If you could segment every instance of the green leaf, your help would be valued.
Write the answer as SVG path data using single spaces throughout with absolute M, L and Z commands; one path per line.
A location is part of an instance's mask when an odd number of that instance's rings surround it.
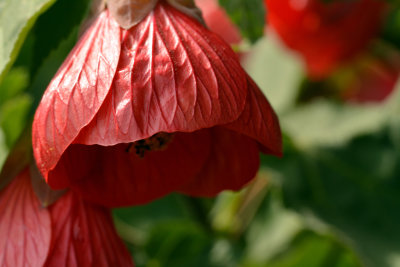
M 8 148 L 12 147 L 24 128 L 28 118 L 28 114 L 32 101 L 31 97 L 24 93 L 29 83 L 29 75 L 27 69 L 22 67 L 15 68 L 12 68 L 0 85 L 0 127 L 3 130 L 5 142 Z
M 278 160 L 268 156 L 263 162 L 268 166 L 273 168 L 275 172 L 275 178 L 281 180 L 284 199 L 287 206 L 301 212 L 305 217 L 316 218 L 331 227 L 332 231 L 358 254 L 364 267 L 387 267 L 400 266 L 400 231 L 398 225 L 400 225 L 400 214 L 397 209 L 400 201 L 400 150 L 387 130 L 373 135 L 359 137 L 350 142 L 348 146 L 328 149 L 315 149 L 306 153 L 298 151 L 292 148 L 286 149 L 284 159 Z
M 34 110 L 39 103 L 39 102 L 43 94 L 49 83 L 55 74 L 62 63 L 76 43 L 78 28 L 76 27 L 66 38 L 66 39 L 61 41 L 56 49 L 52 50 L 49 54 L 43 61 L 40 67 L 37 71 L 29 88 L 28 89 L 29 93 L 33 96 L 34 102 L 32 106 Z
M 389 42 L 393 45 L 398 48 L 400 48 L 400 35 L 398 34 L 400 29 L 400 8 L 398 0 L 394 0 L 392 1 L 397 4 L 391 6 L 391 8 L 389 9 L 384 22 L 383 28 L 381 32 L 381 38 Z
M 34 72 L 40 67 L 46 57 L 47 58 L 51 51 L 57 49 L 61 42 L 68 38 L 74 31 L 76 35 L 76 28 L 78 28 L 87 12 L 90 1 L 88 0 L 57 0 L 46 12 L 39 17 L 32 31 L 33 31 L 35 37 L 35 41 L 33 50 Z
M 273 176 L 269 175 L 268 183 L 269 185 L 269 191 L 267 196 L 264 200 L 249 228 L 246 234 L 245 256 L 241 266 L 250 267 L 291 267 L 295 266 L 320 267 L 330 266 L 335 267 L 359 267 L 360 265 L 354 253 L 325 227 L 320 226 L 312 228 L 308 218 L 310 216 L 305 216 L 285 207 L 283 203 L 281 181 Z
M 23 42 L 28 32 L 36 20 L 38 16 L 53 4 L 55 0 L 23 0 L 19 1 L 11 0 L 3 0 L 0 4 L 0 82 L 2 79 L 4 74 L 14 61 Z
M 326 236 L 319 235 L 314 232 L 305 230 L 298 235 L 292 242 L 288 248 L 278 257 L 268 264 L 269 267 L 300 267 L 304 266 L 311 267 L 323 267 L 327 266 L 336 267 L 359 267 L 361 266 L 354 255 L 333 239 Z
M 211 245 L 212 238 L 202 224 L 197 222 L 193 213 L 193 207 L 189 198 L 176 194 L 172 194 L 160 199 L 145 205 L 132 207 L 115 209 L 113 212 L 116 227 L 122 239 L 126 241 L 134 257 L 136 266 L 208 266 L 206 265 L 201 265 L 203 259 L 207 259 Z
M 3 105 L 0 110 L 0 126 L 3 130 L 5 135 L 7 147 L 11 148 L 20 135 L 22 131 L 25 127 L 28 120 L 28 116 L 32 101 L 31 97 L 25 94 L 10 100 Z
M 147 255 L 148 255 L 147 266 L 194 266 L 192 267 L 212 266 L 207 260 L 209 252 L 212 246 L 212 240 L 197 224 L 184 221 L 171 221 L 173 222 L 159 224 L 153 228 L 150 234 L 150 237 L 146 245 Z
M 244 63 L 245 68 L 262 90 L 274 108 L 278 115 L 282 114 L 293 106 L 294 106 L 299 85 L 304 75 L 301 63 L 301 61 L 279 44 L 278 40 L 273 35 L 269 34 L 257 42 L 250 52 L 246 55 Z
M 246 234 L 246 239 L 247 241 L 245 262 L 250 266 L 254 264 L 268 262 L 287 248 L 292 240 L 300 231 L 304 229 L 305 225 L 300 215 L 283 207 L 282 201 L 278 190 L 271 189 L 267 198 L 264 199 L 263 204 L 259 210 L 255 218 L 251 224 Z
M 25 89 L 26 89 L 29 83 L 29 75 L 26 69 L 21 67 L 17 68 L 15 68 L 11 69 L 9 73 L 5 76 L 3 80 L 0 84 L 0 106 L 2 105 L 8 100 L 14 97 L 20 93 Z
M 400 121 L 397 115 L 400 111 L 400 81 L 394 90 L 387 100 L 379 103 L 361 104 L 354 104 L 338 103 L 327 100 L 320 100 L 304 105 L 297 106 L 286 112 L 280 114 L 280 121 L 284 132 L 288 134 L 298 146 L 303 148 L 323 146 L 337 146 L 344 145 L 349 142 L 354 138 L 358 136 L 375 132 L 389 125 Z
M 292 137 L 294 142 L 301 147 L 329 146 L 342 145 L 349 141 L 354 137 L 358 135 L 374 132 L 382 128 L 389 121 L 390 111 L 383 105 L 354 106 L 326 100 L 322 100 L 298 107 L 287 113 L 281 116 L 281 124 L 286 134 Z
M 265 9 L 263 5 L 263 1 L 259 0 L 219 0 L 220 5 L 225 8 L 228 14 L 234 23 L 237 24 L 242 33 L 243 37 L 247 38 L 253 43 L 259 39 L 263 34 L 265 22 Z
M 186 209 L 186 207 L 181 196 L 176 194 L 172 194 L 160 199 L 152 202 L 146 205 L 132 207 L 113 209 L 114 217 L 126 223 L 142 230 L 147 230 L 151 228 L 153 224 L 161 222 L 166 222 L 171 220 L 180 219 L 189 219 L 190 217 Z
M 1 170 L 5 160 L 6 160 L 8 152 L 8 149 L 5 143 L 5 140 L 3 132 L 1 128 L 0 129 L 0 170 Z

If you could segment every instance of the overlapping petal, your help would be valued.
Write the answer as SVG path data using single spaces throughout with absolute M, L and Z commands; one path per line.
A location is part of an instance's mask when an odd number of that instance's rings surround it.
M 117 23 L 111 19 L 109 13 L 104 11 L 87 31 L 65 61 L 48 87 L 36 112 L 32 132 L 32 138 L 35 157 L 42 174 L 47 178 L 48 171 L 54 168 L 63 152 L 76 137 L 82 128 L 92 120 L 109 92 L 118 64 L 120 49 L 120 29 Z
M 44 266 L 49 267 L 76 266 L 90 266 L 94 267 L 101 266 L 118 266 L 125 267 L 134 266 L 130 255 L 123 243 L 119 238 L 113 226 L 113 222 L 108 209 L 102 207 L 87 203 L 70 191 L 50 207 L 50 211 L 53 231 L 50 251 L 49 256 Z
M 68 149 L 54 171 L 49 174 L 49 184 L 55 188 L 71 187 L 87 199 L 111 207 L 146 203 L 147 202 L 171 192 L 178 188 L 189 179 L 197 174 L 203 166 L 210 152 L 210 135 L 207 130 L 190 133 L 176 133 L 172 141 L 165 150 L 157 151 L 147 151 L 143 158 L 129 151 L 129 144 L 120 144 L 113 147 L 73 145 Z
M 84 73 L 90 69 L 100 82 L 83 82 L 73 71 L 70 78 L 63 66 L 60 72 L 64 79 L 78 79 L 73 88 L 57 87 L 57 81 L 63 78 L 56 76 L 46 93 L 35 117 L 33 142 L 36 158 L 42 173 L 51 187 L 58 189 L 70 187 L 82 197 L 89 201 L 111 207 L 146 203 L 171 192 L 180 190 L 195 195 L 213 195 L 225 189 L 238 189 L 253 177 L 258 167 L 258 141 L 266 152 L 280 155 L 281 143 L 279 125 L 275 114 L 265 98 L 241 67 L 237 57 L 230 47 L 221 38 L 207 30 L 198 21 L 169 5 L 167 1 L 159 1 L 155 8 L 139 23 L 128 30 L 114 28 L 115 23 L 105 10 L 83 39 L 64 65 L 74 64 L 77 72 Z M 140 142 L 146 142 L 159 132 L 172 136 L 172 142 L 161 148 L 147 149 L 141 154 L 131 150 Z M 117 58 L 118 67 L 113 59 L 106 67 L 94 68 L 106 62 L 106 56 Z M 75 65 L 73 57 L 90 59 L 87 64 Z M 85 53 L 80 53 L 79 47 L 91 46 L 94 41 L 99 48 L 87 49 Z M 240 165 L 233 170 L 229 166 L 236 163 Z M 62 98 L 61 90 L 66 90 L 66 98 Z M 118 34 L 116 43 L 106 44 L 107 40 L 112 43 Z M 82 99 L 83 92 L 89 96 Z
M 280 127 L 278 119 L 274 111 L 268 101 L 253 80 L 248 76 L 247 80 L 248 82 L 248 94 L 245 107 L 239 118 L 233 122 L 223 126 L 227 128 L 252 138 L 261 144 L 261 150 L 265 153 L 281 156 L 282 154 L 282 140 Z
M 179 191 L 194 196 L 214 196 L 224 190 L 238 190 L 254 178 L 259 166 L 259 150 L 257 142 L 248 137 L 221 127 L 215 127 L 209 130 L 212 138 L 211 150 L 206 162 L 200 172 L 196 175 L 194 179 L 189 180 Z
M 9 267 L 38 266 L 43 266 L 49 251 L 51 239 L 51 220 L 48 210 L 41 206 L 32 189 L 29 174 L 29 170 L 25 169 L 22 173 L 17 176 L 0 194 L 0 266 Z
M 128 31 L 123 32 L 120 61 L 111 92 L 96 117 L 80 134 L 74 143 L 89 144 L 112 145 L 123 142 L 131 142 L 149 137 L 158 132 L 173 132 L 178 131 L 189 132 L 233 121 L 239 116 L 244 107 L 247 93 L 246 74 L 238 62 L 237 57 L 227 44 L 196 21 L 165 3 L 160 3 L 144 20 Z

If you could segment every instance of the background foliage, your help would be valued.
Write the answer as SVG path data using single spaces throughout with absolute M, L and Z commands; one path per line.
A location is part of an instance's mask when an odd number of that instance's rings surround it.
M 248 71 L 264 91 L 279 115 L 285 138 L 284 158 L 263 157 L 261 170 L 253 183 L 240 192 L 226 192 L 214 199 L 200 199 L 174 194 L 147 205 L 115 210 L 114 215 L 118 231 L 129 247 L 138 266 L 234 266 L 257 267 L 265 266 L 282 267 L 292 266 L 377 267 L 400 266 L 400 215 L 399 211 L 400 195 L 400 84 L 385 102 L 362 105 L 340 101 L 327 95 L 302 103 L 298 100 L 305 83 L 305 74 L 301 60 L 291 52 L 286 50 L 272 34 L 263 35 L 265 11 L 261 0 L 219 0 L 248 41 L 248 52 L 244 64 Z M 88 12 L 89 0 L 0 0 L 0 168 L 17 139 L 27 130 L 33 113 L 47 84 L 77 40 L 81 24 Z M 400 47 L 400 12 L 394 0 L 379 39 L 396 51 Z

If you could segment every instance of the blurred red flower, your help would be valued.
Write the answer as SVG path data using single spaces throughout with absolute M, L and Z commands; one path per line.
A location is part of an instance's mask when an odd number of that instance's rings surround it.
M 264 0 L 267 7 L 267 19 L 268 25 L 272 27 L 289 47 L 297 51 L 304 57 L 310 77 L 317 79 L 322 78 L 329 74 L 337 67 L 341 64 L 347 62 L 356 56 L 361 50 L 367 46 L 370 41 L 377 33 L 380 27 L 386 4 L 385 1 L 377 0 L 335 1 L 325 3 L 321 0 Z
M 13 267 L 26 266 L 83 266 L 133 266 L 132 260 L 129 253 L 115 231 L 110 213 L 108 209 L 85 202 L 73 193 L 69 191 L 48 208 L 42 207 L 32 188 L 30 175 L 28 167 L 21 173 L 4 189 L 0 193 L 0 265 Z
M 353 74 L 347 84 L 341 96 L 344 100 L 357 103 L 378 102 L 385 100 L 394 90 L 400 73 L 400 55 L 389 50 L 386 50 L 387 54 L 386 57 L 379 57 L 369 56 L 364 59 L 354 67 Z
M 127 30 L 120 28 L 107 10 L 103 11 L 77 44 L 48 87 L 36 112 L 33 127 L 33 140 L 34 154 L 40 170 L 50 186 L 57 189 L 70 187 L 86 199 L 108 206 L 117 206 L 144 203 L 174 191 L 180 191 L 191 195 L 212 196 L 225 189 L 239 189 L 253 178 L 259 166 L 259 151 L 277 155 L 281 155 L 281 135 L 277 117 L 268 102 L 258 88 L 241 67 L 235 54 L 225 42 L 202 26 L 198 21 L 176 9 L 164 1 L 159 1 L 152 11 L 136 25 Z
M 239 44 L 242 40 L 242 38 L 238 28 L 236 26 L 230 19 L 228 15 L 223 8 L 219 7 L 218 0 L 196 0 L 196 5 L 201 9 L 203 17 L 206 23 L 210 30 L 220 35 L 227 43 L 231 44 Z

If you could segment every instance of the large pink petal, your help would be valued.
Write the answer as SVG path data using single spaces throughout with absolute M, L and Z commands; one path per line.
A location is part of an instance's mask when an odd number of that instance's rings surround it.
M 9 267 L 36 266 L 42 266 L 45 261 L 49 251 L 51 235 L 51 225 L 50 216 L 47 210 L 41 206 L 32 189 L 28 169 L 26 169 L 14 179 L 14 181 L 0 193 L 0 266 Z
M 186 194 L 197 196 L 214 196 L 224 190 L 239 190 L 247 183 L 254 178 L 259 167 L 259 150 L 257 142 L 248 137 L 220 127 L 210 129 L 212 139 L 210 155 L 207 160 L 200 173 L 181 188 L 180 191 Z
M 111 18 L 107 11 L 101 13 L 96 21 L 86 32 L 65 61 L 51 82 L 44 95 L 35 115 L 33 126 L 33 145 L 35 157 L 41 172 L 46 179 L 48 171 L 54 168 L 63 152 L 77 136 L 81 129 L 89 123 L 97 112 L 109 92 L 118 63 L 120 50 L 120 29 L 117 23 Z
M 87 203 L 70 191 L 50 207 L 52 222 L 53 233 L 50 253 L 45 265 L 47 267 L 59 267 L 68 266 L 85 267 L 90 266 L 94 267 L 121 266 L 133 266 L 133 262 L 129 253 L 115 231 L 109 209 Z
M 130 142 L 148 137 L 158 132 L 189 132 L 230 122 L 236 119 L 243 110 L 246 101 L 247 89 L 246 75 L 233 51 L 221 38 L 209 31 L 194 19 L 180 12 L 166 3 L 160 1 L 156 8 L 142 21 L 128 31 L 124 31 L 119 65 L 111 93 L 108 97 L 94 120 L 81 133 L 74 143 L 89 144 L 112 145 L 123 142 Z
M 201 169 L 209 153 L 210 147 L 210 136 L 208 130 L 203 130 L 192 133 L 176 133 L 172 141 L 164 151 L 148 151 L 142 159 L 133 152 L 129 152 L 128 144 L 123 144 L 107 147 L 96 145 L 89 146 L 85 145 L 72 145 L 65 153 L 54 171 L 49 173 L 49 185 L 55 188 L 71 187 L 82 195 L 87 200 L 111 207 L 146 203 L 178 189 L 181 185 L 194 177 Z
M 260 143 L 262 152 L 279 156 L 282 156 L 282 137 L 278 119 L 274 111 L 268 101 L 253 80 L 248 76 L 248 88 L 249 92 L 246 101 L 246 105 L 244 111 L 237 120 L 224 126 L 227 128 L 248 136 L 254 139 Z

